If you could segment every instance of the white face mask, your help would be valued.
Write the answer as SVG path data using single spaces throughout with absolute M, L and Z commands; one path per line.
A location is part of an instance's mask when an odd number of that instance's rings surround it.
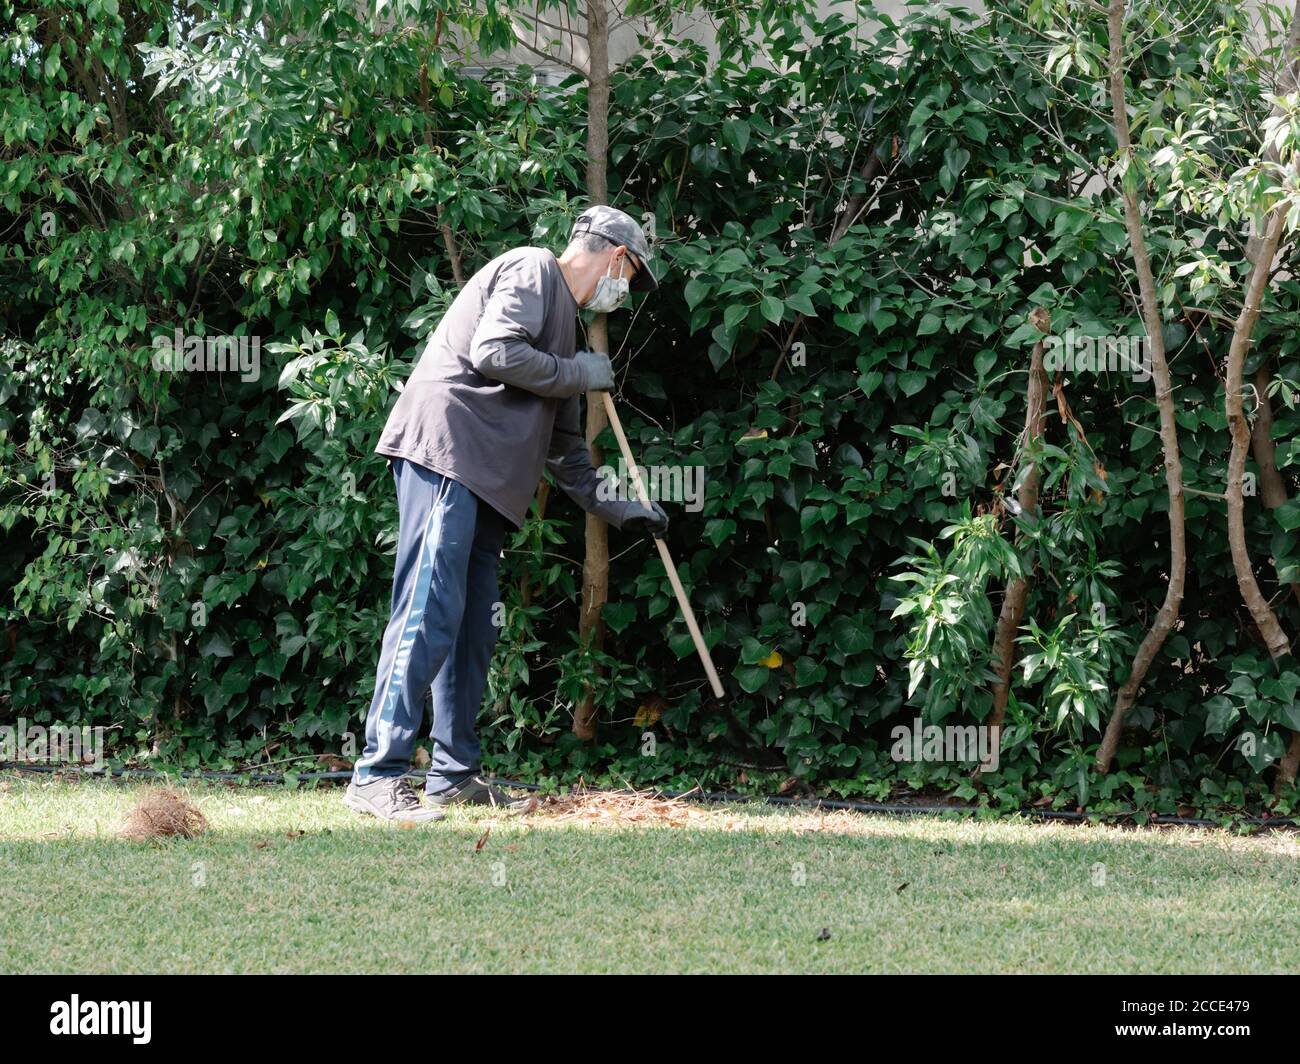
M 617 309 L 629 295 L 630 288 L 629 281 L 621 276 L 612 277 L 613 262 L 611 261 L 607 274 L 599 280 L 592 296 L 583 306 L 598 313 L 608 313 Z M 620 260 L 620 275 L 623 269 Z

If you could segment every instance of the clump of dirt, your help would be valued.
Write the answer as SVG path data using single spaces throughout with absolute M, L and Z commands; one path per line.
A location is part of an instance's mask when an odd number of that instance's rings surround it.
M 610 825 L 633 824 L 658 824 L 674 827 L 690 825 L 717 824 L 719 815 L 679 798 L 668 798 L 649 791 L 592 791 L 581 784 L 568 794 L 530 797 L 513 815 L 557 821 L 578 821 Z
M 177 790 L 169 788 L 156 788 L 146 792 L 128 815 L 122 833 L 125 838 L 137 841 L 145 841 L 174 836 L 191 839 L 207 831 L 208 823 L 202 812 Z

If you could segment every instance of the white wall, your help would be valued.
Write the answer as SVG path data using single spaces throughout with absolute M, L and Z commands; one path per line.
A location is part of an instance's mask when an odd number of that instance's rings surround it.
M 586 63 L 585 42 L 560 31 L 541 27 L 535 41 L 530 35 L 528 43 L 534 43 L 541 49 L 582 66 Z M 670 34 L 654 34 L 672 40 L 688 39 L 710 46 L 717 35 L 708 17 L 697 13 L 678 16 Z M 610 45 L 611 64 L 616 65 L 630 57 L 638 49 L 637 26 L 645 33 L 650 33 L 650 27 L 642 23 L 629 23 L 612 30 Z M 492 62 L 509 64 L 518 63 L 561 69 L 558 64 L 547 64 L 528 48 L 520 46 L 507 53 L 496 55 L 481 61 L 485 64 Z M 817 10 L 823 17 L 835 10 L 850 18 L 857 14 L 856 5 L 838 0 L 818 0 Z M 568 16 L 549 11 L 541 16 L 545 21 L 581 31 L 585 28 L 585 19 L 570 20 Z M 876 8 L 894 18 L 906 12 L 907 0 L 877 0 Z M 978 13 L 985 11 L 981 0 L 937 0 L 938 6 L 954 7 L 961 6 Z M 561 41 L 558 47 L 549 47 L 548 41 Z

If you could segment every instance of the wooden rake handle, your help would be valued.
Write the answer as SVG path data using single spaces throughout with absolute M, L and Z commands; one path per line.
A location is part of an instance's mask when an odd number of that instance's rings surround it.
M 675 594 L 686 624 L 706 673 L 715 696 L 721 699 L 724 695 L 724 691 L 686 593 L 665 542 L 660 536 L 653 536 L 655 543 Z M 630 470 L 635 489 L 642 503 L 649 507 L 650 500 L 610 394 L 602 391 L 601 396 L 609 421 L 618 441 L 622 455 Z

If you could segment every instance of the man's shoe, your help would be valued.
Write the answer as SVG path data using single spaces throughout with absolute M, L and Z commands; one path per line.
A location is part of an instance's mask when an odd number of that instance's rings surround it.
M 388 821 L 420 823 L 441 820 L 446 816 L 442 809 L 424 804 L 405 777 L 382 777 L 360 784 L 354 778 L 349 784 L 343 800 L 345 805 L 352 810 Z
M 504 809 L 519 808 L 526 801 L 513 799 L 503 791 L 491 785 L 481 777 L 475 776 L 456 788 L 437 794 L 425 794 L 425 801 L 435 806 L 443 806 L 459 804 L 491 806 Z

